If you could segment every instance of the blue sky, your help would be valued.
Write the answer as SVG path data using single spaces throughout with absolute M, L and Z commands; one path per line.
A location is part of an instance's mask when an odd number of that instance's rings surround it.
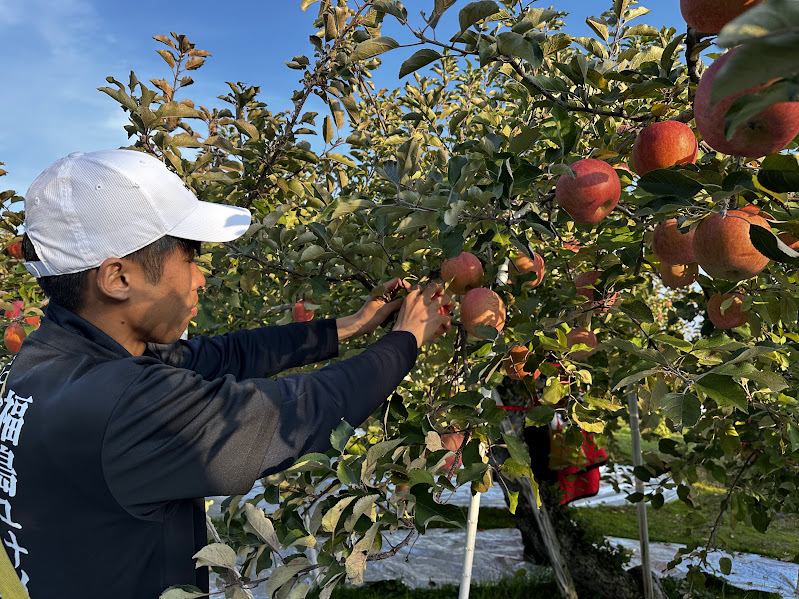
M 283 62 L 298 54 L 312 55 L 309 40 L 317 4 L 302 13 L 299 0 L 242 0 L 227 4 L 205 0 L 139 0 L 129 3 L 110 0 L 0 0 L 0 34 L 3 40 L 0 62 L 0 115 L 0 158 L 9 174 L 0 180 L 0 189 L 14 189 L 22 196 L 35 176 L 55 160 L 73 151 L 89 151 L 129 145 L 124 131 L 125 115 L 112 99 L 97 90 L 110 74 L 125 84 L 132 69 L 142 81 L 169 76 L 168 67 L 154 51 L 162 45 L 151 39 L 155 34 L 185 33 L 196 46 L 212 53 L 204 67 L 193 73 L 196 84 L 186 89 L 186 95 L 202 106 L 222 106 L 216 96 L 229 91 L 225 81 L 238 81 L 261 86 L 261 98 L 275 111 L 289 108 L 292 90 L 296 88 L 299 72 L 288 69 Z M 613 0 L 552 0 L 536 3 L 569 12 L 566 31 L 574 35 L 590 35 L 584 19 L 610 8 Z M 634 22 L 685 29 L 677 0 L 645 0 L 639 3 L 653 11 Z M 393 87 L 401 84 L 397 76 L 400 63 L 417 49 L 400 48 L 384 56 L 384 64 L 374 78 L 380 87 Z M 458 10 L 469 2 L 458 0 L 438 26 L 442 37 L 449 37 L 456 27 Z M 419 11 L 431 12 L 434 0 L 405 0 L 411 23 L 420 24 Z M 386 29 L 384 34 L 402 37 L 398 25 Z M 309 108 L 323 114 L 324 105 Z

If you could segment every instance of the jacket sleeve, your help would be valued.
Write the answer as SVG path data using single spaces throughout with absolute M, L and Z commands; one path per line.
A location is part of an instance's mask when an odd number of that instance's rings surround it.
M 417 355 L 416 339 L 410 332 L 390 332 L 354 357 L 332 364 L 313 373 L 288 375 L 277 379 L 283 400 L 279 423 L 271 446 L 264 456 L 262 477 L 292 465 L 298 457 L 311 452 L 323 452 L 330 448 L 330 433 L 344 420 L 354 427 L 359 426 L 383 403 L 414 365 Z
M 107 425 L 102 448 L 102 466 L 108 486 L 117 501 L 135 517 L 159 520 L 171 500 L 246 493 L 260 476 L 283 469 L 307 452 L 328 450 L 330 433 L 344 418 L 355 427 L 365 420 L 388 396 L 416 362 L 415 336 L 406 332 L 391 332 L 356 356 L 331 365 L 313 373 L 291 375 L 272 380 L 257 377 L 238 381 L 231 373 L 211 381 L 190 370 L 175 368 L 148 357 L 139 357 L 143 370 L 120 397 Z
M 148 344 L 148 352 L 170 366 L 192 370 L 208 381 L 229 374 L 238 379 L 270 377 L 284 370 L 332 358 L 338 356 L 338 334 L 335 320 L 330 319 L 236 331 L 213 337 L 200 336 L 170 345 Z

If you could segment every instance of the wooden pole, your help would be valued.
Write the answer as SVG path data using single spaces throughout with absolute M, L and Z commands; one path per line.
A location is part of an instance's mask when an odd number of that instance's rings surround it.
M 468 599 L 470 591 L 476 536 L 480 505 L 481 493 L 473 493 L 468 511 L 467 526 L 467 533 L 466 544 L 462 574 L 461 583 L 459 591 L 459 599 Z
M 643 499 L 636 504 L 641 558 L 644 594 L 644 599 L 653 599 L 654 595 L 649 549 L 648 528 L 646 504 Z M 643 465 L 640 432 L 639 413 L 637 396 L 633 391 L 627 395 L 629 408 L 633 465 L 638 467 Z M 644 484 L 636 475 L 635 480 L 635 487 L 636 493 L 644 494 Z

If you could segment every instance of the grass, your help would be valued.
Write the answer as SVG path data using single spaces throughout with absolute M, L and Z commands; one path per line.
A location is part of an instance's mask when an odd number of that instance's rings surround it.
M 692 509 L 681 501 L 670 502 L 657 510 L 648 505 L 647 514 L 650 540 L 688 544 L 692 541 L 702 542 L 706 540 L 725 494 L 722 490 L 704 485 L 694 485 L 697 492 L 696 509 Z M 753 553 L 777 559 L 792 559 L 799 554 L 799 516 L 787 515 L 772 522 L 765 534 L 757 532 L 750 526 L 742 523 L 733 530 L 727 521 L 723 521 L 717 532 L 717 544 L 724 544 L 734 551 Z M 628 538 L 638 538 L 636 509 L 634 505 L 619 506 L 601 506 L 590 508 L 574 508 L 577 518 L 585 521 L 604 535 Z M 688 527 L 693 529 L 689 534 Z
M 527 573 L 487 584 L 473 584 L 470 589 L 470 599 L 527 599 L 531 597 L 558 597 L 559 593 L 555 582 L 549 575 L 542 573 Z M 331 599 L 457 599 L 459 588 L 450 584 L 427 588 L 410 589 L 397 580 L 369 583 L 359 586 L 339 586 L 333 591 Z M 696 599 L 779 599 L 779 595 L 755 591 L 744 591 L 730 586 L 716 579 L 708 578 L 705 589 L 691 592 L 685 581 L 666 577 L 663 581 L 664 589 L 669 599 L 682 599 L 687 596 Z M 581 590 L 580 599 L 595 599 L 589 591 Z

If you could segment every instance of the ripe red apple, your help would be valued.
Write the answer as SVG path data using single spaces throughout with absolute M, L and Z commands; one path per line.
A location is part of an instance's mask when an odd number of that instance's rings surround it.
M 26 317 L 23 319 L 26 324 L 35 325 L 37 329 L 38 328 L 40 324 L 40 317 L 38 316 L 32 316 L 30 317 Z
M 714 326 L 720 329 L 732 329 L 744 325 L 748 320 L 749 311 L 741 311 L 742 300 L 743 295 L 739 293 L 728 293 L 726 294 L 715 294 L 709 299 L 707 307 L 709 317 Z M 732 303 L 725 311 L 723 315 L 721 312 L 721 304 L 730 297 L 734 298 Z
M 669 219 L 658 224 L 653 231 L 652 246 L 653 253 L 660 262 L 667 265 L 686 264 L 697 261 L 693 249 L 693 241 L 695 228 L 686 233 L 681 233 L 676 219 Z
M 698 274 L 698 264 L 694 262 L 689 264 L 665 265 L 661 263 L 659 271 L 663 284 L 670 288 L 678 288 L 687 287 L 696 281 Z
M 8 253 L 13 257 L 22 261 L 23 257 L 22 246 L 21 242 L 17 242 L 10 244 L 7 248 Z
M 715 34 L 720 32 L 724 25 L 747 10 L 759 4 L 763 0 L 680 0 L 680 7 L 683 18 L 690 27 L 703 33 Z
M 545 264 L 542 257 L 534 252 L 532 258 L 522 253 L 511 262 L 512 266 L 511 271 L 521 274 L 525 274 L 529 272 L 535 272 L 536 278 L 532 281 L 527 282 L 522 286 L 529 288 L 535 288 L 542 282 L 545 272 Z
M 596 352 L 597 340 L 594 333 L 582 327 L 575 327 L 568 332 L 566 336 L 569 347 L 579 344 L 584 344 L 591 348 L 590 350 L 581 350 L 570 352 L 570 358 L 575 359 L 581 359 L 589 356 Z
M 707 274 L 715 279 L 738 281 L 753 277 L 763 270 L 770 260 L 763 255 L 752 245 L 749 235 L 750 222 L 770 230 L 770 224 L 762 217 L 737 210 L 729 210 L 724 217 L 719 213 L 714 213 L 702 220 L 696 228 L 693 243 L 694 252 L 698 263 Z
M 681 121 L 660 121 L 649 125 L 639 132 L 634 143 L 632 151 L 632 161 L 634 169 L 639 176 L 656 169 L 665 168 L 680 164 L 690 164 L 695 163 L 698 152 L 698 144 L 692 129 Z
M 556 199 L 559 205 L 578 223 L 591 224 L 599 222 L 613 210 L 619 201 L 621 190 L 621 185 L 618 175 L 610 165 L 600 160 L 588 158 L 578 161 L 570 166 L 577 176 L 563 175 L 559 177 L 556 187 Z
M 24 306 L 24 302 L 20 300 L 12 301 L 13 311 L 7 311 L 9 310 L 4 311 L 4 316 L 7 318 L 15 318 L 21 315 Z
M 21 346 L 26 336 L 24 329 L 18 323 L 12 323 L 5 329 L 4 336 L 4 343 L 9 352 L 16 355 L 20 350 Z
M 596 270 L 592 270 L 581 273 L 575 277 L 574 281 L 578 294 L 588 298 L 586 303 L 594 302 L 595 292 L 594 285 L 602 273 L 602 271 Z M 620 294 L 616 292 L 604 298 L 600 298 L 595 303 L 602 306 L 599 312 L 603 314 L 607 312 L 608 308 L 614 305 Z
M 444 448 L 454 452 L 458 451 L 462 444 L 464 439 L 464 434 L 461 432 L 454 432 L 452 433 L 445 433 L 441 435 L 442 444 Z M 446 458 L 443 468 L 444 472 L 450 472 L 453 468 L 453 464 L 455 469 L 460 468 L 461 464 L 461 460 L 460 456 L 453 455 Z
M 461 318 L 465 328 L 471 334 L 479 338 L 484 338 L 475 331 L 478 325 L 492 326 L 500 333 L 504 326 L 506 315 L 505 305 L 501 298 L 494 292 L 487 288 L 478 287 L 470 290 L 463 297 L 461 301 Z
M 295 322 L 306 322 L 312 320 L 314 316 L 315 310 L 309 310 L 305 308 L 304 301 L 301 300 L 296 302 L 292 309 L 292 315 Z
M 511 379 L 520 380 L 530 374 L 524 370 L 525 363 L 531 352 L 526 346 L 513 346 L 503 360 L 503 365 L 507 374 Z
M 478 258 L 469 252 L 464 251 L 458 256 L 454 258 L 444 260 L 441 267 L 441 277 L 444 282 L 452 281 L 447 289 L 452 293 L 460 295 L 464 294 L 470 289 L 475 288 L 480 286 L 484 272 L 482 264 Z
M 721 100 L 711 107 L 710 96 L 713 81 L 719 69 L 738 49 L 733 49 L 716 59 L 704 73 L 696 89 L 694 105 L 694 115 L 697 128 L 706 143 L 719 152 L 735 156 L 750 157 L 759 157 L 769 155 L 781 150 L 799 134 L 799 102 L 778 102 L 749 118 L 736 132 L 731 139 L 727 140 L 724 131 L 724 116 L 734 100 L 740 96 L 763 89 L 767 85 L 756 85 L 736 93 Z

